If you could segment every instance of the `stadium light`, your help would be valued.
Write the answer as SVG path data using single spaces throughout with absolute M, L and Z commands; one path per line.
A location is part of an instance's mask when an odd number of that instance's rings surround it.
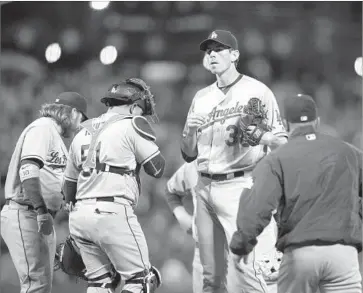
M 61 56 L 61 48 L 59 44 L 57 43 L 53 43 L 49 45 L 48 46 L 45 51 L 45 57 L 48 63 L 53 63 L 59 60 Z
M 102 10 L 108 7 L 110 3 L 110 1 L 91 1 L 90 3 L 90 7 L 95 10 Z
M 362 61 L 363 58 L 362 57 L 358 57 L 355 61 L 354 65 L 355 71 L 359 76 L 362 76 L 363 72 L 363 61 L 362 63 L 363 59 Z
M 117 58 L 117 49 L 113 46 L 105 46 L 100 52 L 100 60 L 102 64 L 107 65 L 114 63 Z

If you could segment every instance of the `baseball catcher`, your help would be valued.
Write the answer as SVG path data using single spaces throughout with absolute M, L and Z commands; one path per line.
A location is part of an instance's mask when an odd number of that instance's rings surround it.
M 131 78 L 111 85 L 100 101 L 108 107 L 105 113 L 82 124 L 83 128 L 76 136 L 71 145 L 65 172 L 65 178 L 63 188 L 69 211 L 69 226 L 70 234 L 76 245 L 71 246 L 72 240 L 67 241 L 60 256 L 62 266 L 70 273 L 86 277 L 88 284 L 87 293 L 113 293 L 122 278 L 122 293 L 153 293 L 161 284 L 160 272 L 150 264 L 147 242 L 134 210 L 140 195 L 140 172 L 142 168 L 150 177 L 159 178 L 163 175 L 165 160 L 160 152 L 152 125 L 148 120 L 157 121 L 154 99 L 149 87 L 142 79 Z M 77 250 L 75 246 L 79 248 L 83 262 L 73 263 L 78 257 L 71 257 L 73 262 L 67 262 L 66 250 L 74 254 Z
M 243 140 L 251 146 L 255 146 L 260 144 L 261 137 L 267 132 L 272 130 L 266 123 L 267 119 L 267 111 L 261 100 L 255 97 L 254 97 L 249 100 L 247 105 L 244 108 L 239 122 L 243 135 Z

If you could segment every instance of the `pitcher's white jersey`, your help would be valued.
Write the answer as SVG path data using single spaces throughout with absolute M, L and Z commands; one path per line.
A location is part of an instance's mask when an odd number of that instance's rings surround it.
M 56 122 L 51 118 L 47 117 L 43 117 L 36 120 L 24 129 L 18 140 L 9 165 L 5 186 L 5 198 L 14 200 L 19 203 L 32 205 L 30 199 L 25 196 L 20 179 L 19 172 L 21 161 L 27 159 L 34 159 L 41 162 L 41 166 L 39 178 L 43 197 L 48 209 L 55 210 L 59 210 L 63 199 L 61 192 L 61 186 L 63 175 L 67 160 L 68 151 L 57 129 Z
M 207 118 L 207 122 L 198 129 L 197 134 L 197 143 L 198 155 L 197 160 L 199 172 L 214 174 L 223 174 L 243 170 L 251 170 L 260 159 L 265 156 L 268 149 L 266 146 L 260 145 L 252 147 L 244 142 L 242 132 L 238 124 L 241 115 L 244 108 L 248 103 L 250 99 L 255 98 L 259 99 L 267 112 L 267 123 L 272 129 L 272 133 L 278 136 L 288 136 L 282 123 L 277 102 L 273 93 L 265 84 L 253 78 L 243 75 L 229 90 L 225 95 L 219 88 L 216 82 L 209 86 L 197 92 L 192 102 L 188 115 L 195 113 L 202 115 Z M 184 134 L 187 130 L 187 125 L 185 125 Z
M 139 186 L 136 177 L 132 175 L 122 175 L 94 170 L 90 173 L 82 171 L 82 165 L 87 157 L 92 137 L 86 129 L 82 129 L 76 136 L 73 141 L 70 148 L 68 161 L 65 172 L 65 179 L 71 181 L 77 182 L 77 191 L 76 200 L 80 199 L 113 196 L 120 196 L 130 200 L 134 203 L 137 202 L 139 194 Z M 141 166 L 160 153 L 157 145 L 153 142 L 144 138 L 136 132 L 132 123 L 132 116 L 115 122 L 107 126 L 103 132 L 101 132 L 96 141 L 96 150 L 94 153 L 96 164 L 105 164 L 116 167 L 122 167 L 128 170 L 135 170 L 138 165 Z M 103 124 L 114 115 L 121 115 L 113 112 L 108 112 L 94 119 L 92 123 L 98 123 Z

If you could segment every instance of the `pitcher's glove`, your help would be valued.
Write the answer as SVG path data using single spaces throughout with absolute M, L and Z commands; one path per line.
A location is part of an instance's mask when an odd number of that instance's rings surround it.
M 267 116 L 267 110 L 264 109 L 265 107 L 260 99 L 256 98 L 251 98 L 248 102 L 248 104 L 244 107 L 243 112 L 240 118 L 239 123 L 243 136 L 243 141 L 251 146 L 259 145 L 262 137 L 266 132 L 271 131 L 271 128 L 266 124 Z M 252 131 L 248 131 L 250 126 L 254 126 L 254 129 Z
M 86 281 L 89 279 L 85 276 L 86 270 L 84 263 L 81 256 L 78 248 L 75 243 L 73 238 L 69 235 L 63 243 L 59 244 L 56 250 L 55 260 L 54 265 L 54 271 L 61 269 L 65 273 L 71 276 L 75 276 L 82 279 Z

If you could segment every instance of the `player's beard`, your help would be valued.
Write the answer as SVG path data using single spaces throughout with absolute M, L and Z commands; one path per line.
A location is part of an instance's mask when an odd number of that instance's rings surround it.
M 71 127 L 65 127 L 67 128 L 63 128 L 62 135 L 65 138 L 70 138 L 74 136 L 75 136 L 75 135 L 78 131 L 78 129 L 74 129 Z
M 62 126 L 62 136 L 65 138 L 70 138 L 75 136 L 82 128 L 80 124 L 78 123 L 77 123 L 76 119 L 72 119 L 71 123 L 70 123 L 66 126 Z

